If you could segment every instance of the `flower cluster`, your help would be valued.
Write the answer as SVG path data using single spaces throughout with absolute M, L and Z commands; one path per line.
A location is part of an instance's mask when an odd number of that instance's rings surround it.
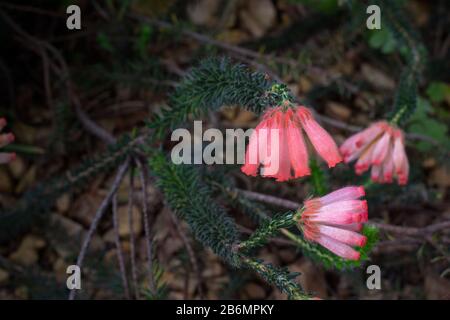
M 310 175 L 309 158 L 306 142 L 303 135 L 304 131 L 315 150 L 327 163 L 330 168 L 342 161 L 346 163 L 356 160 L 355 171 L 359 176 L 371 167 L 371 180 L 378 183 L 391 183 L 395 177 L 400 185 L 404 185 L 408 182 L 409 164 L 405 150 L 404 135 L 402 131 L 385 121 L 376 122 L 366 129 L 350 137 L 338 148 L 333 139 L 315 120 L 310 110 L 302 106 L 292 107 L 289 102 L 267 111 L 251 136 L 245 157 L 245 163 L 241 169 L 246 175 L 256 176 L 259 172 L 261 176 L 274 178 L 279 182 Z M 368 210 L 367 201 L 359 199 L 365 195 L 364 187 L 351 186 L 340 189 L 322 197 L 307 200 L 299 211 L 298 225 L 306 239 L 319 244 L 342 258 L 350 260 L 360 260 L 360 253 L 353 247 L 363 247 L 368 239 L 361 232 L 363 224 L 368 221 Z
M 404 136 L 401 130 L 393 127 L 384 121 L 380 121 L 373 124 L 368 128 L 352 136 L 346 140 L 340 148 L 342 154 L 346 163 L 350 162 L 357 159 L 355 166 L 355 170 L 357 174 L 361 174 L 368 170 L 371 165 L 371 178 L 373 182 L 382 183 L 392 183 L 394 177 L 397 178 L 399 185 L 404 185 L 408 182 L 409 168 L 409 163 L 405 151 L 404 140 Z
M 361 247 L 365 245 L 367 238 L 359 233 L 363 225 L 368 219 L 368 212 L 367 201 L 358 199 L 366 194 L 363 187 L 351 186 L 340 189 L 320 198 L 315 198 L 305 201 L 304 206 L 301 210 L 301 217 L 299 221 L 299 226 L 303 233 L 306 239 L 320 244 L 340 257 L 350 260 L 359 260 L 361 254 L 351 247 L 356 246 Z
M 9 144 L 15 140 L 15 136 L 11 133 L 7 133 L 9 134 L 0 134 L 0 148 L 5 146 Z M 0 164 L 2 164 L 10 162 L 14 160 L 17 154 L 13 153 L 0 152 Z M 5 127 L 7 123 L 6 119 L 2 118 L 0 118 L 0 131 Z
M 333 167 L 338 163 L 342 161 L 338 148 L 332 137 L 320 126 L 314 118 L 310 110 L 302 106 L 298 106 L 294 108 L 287 106 L 280 106 L 266 112 L 261 122 L 256 128 L 250 139 L 249 145 L 246 152 L 245 163 L 241 169 L 246 175 L 256 176 L 261 165 L 261 176 L 276 178 L 276 181 L 284 181 L 305 176 L 310 175 L 308 150 L 303 135 L 304 130 L 316 151 L 327 163 L 329 167 Z

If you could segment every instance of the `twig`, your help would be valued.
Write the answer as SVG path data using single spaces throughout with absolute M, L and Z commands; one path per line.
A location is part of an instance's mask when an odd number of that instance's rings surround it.
M 234 189 L 238 192 L 251 199 L 263 202 L 293 210 L 298 210 L 296 209 L 300 208 L 301 204 L 290 200 L 280 198 L 273 196 L 268 195 L 250 191 L 238 189 Z
M 200 298 L 201 299 L 205 298 L 204 297 L 203 286 L 203 280 L 201 276 L 200 270 L 198 266 L 197 259 L 195 253 L 187 236 L 180 226 L 180 223 L 178 219 L 174 213 L 170 210 L 170 215 L 173 223 L 176 229 L 184 244 L 190 260 L 191 265 L 196 276 L 198 285 L 197 286 Z
M 83 263 L 86 253 L 89 245 L 100 221 L 111 202 L 114 195 L 117 191 L 129 166 L 130 162 L 128 158 L 119 168 L 115 178 L 111 187 L 107 195 L 102 202 L 96 213 L 86 236 L 84 240 L 79 254 L 76 263 L 76 264 L 81 270 Z M 75 298 L 76 290 L 74 289 L 70 291 L 69 300 L 73 300 Z
M 144 166 L 141 163 L 139 159 L 135 159 L 139 170 L 139 174 L 141 183 L 142 193 L 142 203 L 144 219 L 144 229 L 146 241 L 146 247 L 148 263 L 148 274 L 149 288 L 150 292 L 154 295 L 156 294 L 156 286 L 155 281 L 153 275 L 153 240 L 152 242 L 153 237 L 151 233 L 150 226 L 148 207 L 147 198 L 148 200 L 147 189 L 148 184 L 147 181 L 147 177 Z
M 450 228 L 450 221 L 445 221 L 437 223 L 422 228 L 406 227 L 396 226 L 380 223 L 375 222 L 371 222 L 370 224 L 383 230 L 404 235 L 411 236 L 423 236 L 428 235 Z
M 128 221 L 130 232 L 129 236 L 130 246 L 130 255 L 132 275 L 133 284 L 134 292 L 136 299 L 140 299 L 140 295 L 139 290 L 137 278 L 136 257 L 135 241 L 134 232 L 134 218 L 132 212 L 134 204 L 134 167 L 132 164 L 129 177 L 129 182 L 128 205 Z
M 40 50 L 42 59 L 43 69 L 44 85 L 46 96 L 47 103 L 50 109 L 54 111 L 54 109 L 52 93 L 50 81 L 49 63 L 49 59 L 43 47 L 41 47 Z
M 205 35 L 192 31 L 184 29 L 185 30 L 180 30 L 182 34 L 189 37 L 201 42 L 216 46 L 225 50 L 234 52 L 238 54 L 254 58 L 258 58 L 262 56 L 258 53 L 241 47 L 226 43 L 213 39 Z M 170 23 L 163 21 L 151 19 L 141 15 L 131 14 L 130 17 L 143 23 L 150 24 L 162 28 L 174 29 L 175 27 Z
M 130 300 L 130 294 L 128 282 L 126 273 L 126 269 L 124 261 L 123 253 L 120 240 L 119 227 L 118 215 L 117 208 L 117 193 L 115 193 L 112 200 L 113 222 L 114 232 L 114 236 L 116 247 L 117 256 L 123 284 L 126 299 Z
M 78 98 L 73 98 L 75 102 L 76 100 L 75 107 L 75 111 L 78 118 L 85 129 L 89 132 L 100 138 L 100 139 L 108 144 L 112 144 L 116 142 L 116 139 L 108 132 L 93 121 L 87 116 L 87 115 L 81 108 Z
M 45 10 L 31 6 L 25 5 L 18 5 L 14 4 L 2 3 L 0 6 L 9 9 L 18 11 L 29 12 L 35 14 L 45 15 L 47 16 L 59 18 L 66 18 L 66 15 L 63 13 L 61 13 Z

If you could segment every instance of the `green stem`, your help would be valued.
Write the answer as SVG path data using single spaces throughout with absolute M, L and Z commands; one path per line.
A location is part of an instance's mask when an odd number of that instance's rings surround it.
M 262 277 L 268 282 L 277 286 L 283 293 L 287 294 L 289 299 L 298 300 L 309 300 L 312 298 L 303 292 L 300 286 L 292 280 L 292 274 L 290 274 L 285 270 L 275 267 L 269 264 L 265 264 L 255 259 L 251 258 L 247 256 L 241 255 L 241 261 L 251 269 L 258 273 Z
M 398 112 L 394 115 L 390 121 L 389 121 L 391 125 L 396 126 L 397 126 L 399 121 L 408 109 L 408 107 L 406 106 L 402 106 L 404 107 L 400 108 Z

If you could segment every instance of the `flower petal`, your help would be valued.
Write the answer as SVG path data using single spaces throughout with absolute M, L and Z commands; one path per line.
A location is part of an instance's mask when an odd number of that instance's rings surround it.
M 404 185 L 407 183 L 409 174 L 409 164 L 405 150 L 403 139 L 402 135 L 397 133 L 397 134 L 394 140 L 393 159 L 395 171 L 397 175 L 398 181 L 400 185 Z
M 367 239 L 365 236 L 353 231 L 347 230 L 340 228 L 330 226 L 322 225 L 318 225 L 318 231 L 322 234 L 341 242 L 353 246 L 357 246 L 361 247 L 365 245 Z
M 301 129 L 292 119 L 288 119 L 287 128 L 287 143 L 289 151 L 289 156 L 291 164 L 294 170 L 294 177 L 297 178 L 308 175 L 310 175 L 310 171 L 309 164 L 308 154 L 307 150 Z M 289 113 L 287 116 L 289 117 Z
M 0 147 L 1 147 L 5 146 L 9 144 L 15 140 L 15 138 L 14 134 L 10 133 L 6 134 L 0 134 Z
M 349 246 L 341 242 L 335 240 L 327 236 L 323 235 L 321 235 L 316 239 L 316 243 L 317 242 L 335 254 L 345 259 L 350 260 L 359 260 L 360 258 L 360 253 L 355 250 Z
M 252 176 L 256 176 L 257 174 L 258 169 L 259 165 L 258 146 L 258 135 L 259 129 L 255 129 L 252 134 L 250 138 L 249 144 L 248 144 L 245 156 L 245 164 L 241 167 L 241 171 L 247 175 Z
M 320 126 L 310 113 L 305 117 L 305 109 L 309 112 L 305 107 L 299 107 L 297 111 L 301 120 L 303 128 L 307 134 L 309 139 L 317 152 L 327 163 L 330 168 L 343 161 L 339 151 L 339 150 L 335 142 L 328 132 Z
M 391 138 L 391 133 L 387 131 L 383 135 L 377 142 L 374 148 L 372 156 L 372 164 L 379 165 L 383 162 L 389 150 L 389 146 Z
M 320 198 L 320 201 L 322 205 L 326 205 L 331 203 L 333 202 L 347 200 L 355 200 L 365 195 L 365 191 L 363 186 L 349 186 L 337 190 L 326 195 Z
M 16 154 L 14 153 L 0 153 L 0 164 L 3 164 L 8 163 L 12 161 L 16 158 Z

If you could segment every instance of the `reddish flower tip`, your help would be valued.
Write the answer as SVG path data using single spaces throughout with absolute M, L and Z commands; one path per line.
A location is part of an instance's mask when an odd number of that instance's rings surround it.
M 361 256 L 360 252 L 355 251 L 355 252 L 350 258 L 349 256 L 349 260 L 353 260 L 356 261 L 360 260 L 360 256 Z
M 367 237 L 365 236 L 363 236 L 360 241 L 359 245 L 360 247 L 364 247 L 366 245 L 367 241 Z
M 15 137 L 13 133 L 9 133 L 8 135 L 8 139 L 10 143 L 14 141 L 15 139 Z
M 6 127 L 7 122 L 5 118 L 0 118 L 0 128 L 4 127 L 5 125 Z
M 348 221 L 349 224 L 354 223 L 361 223 L 363 220 L 363 214 L 356 214 L 350 217 L 352 218 L 349 220 Z
M 367 200 L 362 200 L 361 202 L 361 206 L 365 213 L 366 212 L 367 212 L 368 209 Z
M 368 221 L 368 212 L 366 212 L 362 214 L 361 221 L 363 223 Z
M 257 176 L 257 167 L 256 167 L 253 165 L 249 164 L 245 164 L 245 165 L 241 167 L 241 171 L 245 174 L 249 176 Z
M 358 189 L 358 191 L 361 197 L 365 196 L 366 194 L 365 195 L 365 190 L 363 186 L 359 186 Z

